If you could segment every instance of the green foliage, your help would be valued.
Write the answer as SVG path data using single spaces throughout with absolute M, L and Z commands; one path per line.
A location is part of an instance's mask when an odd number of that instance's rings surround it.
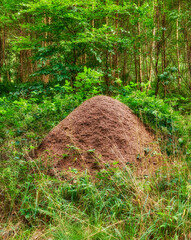
M 190 29 L 190 13 L 189 11 L 190 5 L 189 1 L 185 2 L 179 9 L 178 4 L 173 5 L 172 1 L 167 1 L 164 5 L 160 2 L 148 0 L 140 1 L 139 5 L 137 1 L 102 1 L 94 0 L 89 2 L 78 0 L 74 2 L 70 0 L 64 1 L 57 0 L 53 1 L 45 0 L 34 1 L 28 0 L 21 0 L 17 1 L 13 0 L 6 1 L 2 0 L 0 9 L 1 45 L 2 50 L 0 76 L 1 81 L 12 83 L 41 80 L 45 77 L 51 81 L 59 81 L 61 85 L 67 79 L 73 87 L 76 80 L 76 76 L 83 71 L 84 67 L 93 71 L 102 73 L 101 79 L 104 80 L 110 93 L 115 91 L 115 79 L 119 77 L 123 80 L 122 84 L 126 85 L 130 82 L 136 82 L 137 86 L 146 85 L 156 88 L 157 81 L 159 80 L 159 95 L 170 98 L 188 98 L 186 105 L 186 111 L 190 111 L 190 77 L 187 65 L 189 64 L 189 46 L 185 47 L 188 38 L 188 33 Z M 142 73 L 142 79 L 138 69 L 141 67 Z M 138 62 L 139 56 L 141 66 L 138 66 Z M 158 13 L 162 17 L 157 20 Z M 178 81 L 180 86 L 177 89 Z
M 165 138 L 162 142 L 163 149 L 173 156 L 174 162 L 169 159 L 153 175 L 145 176 L 137 176 L 135 167 L 131 165 L 123 170 L 116 169 L 116 162 L 97 174 L 93 180 L 86 172 L 80 175 L 76 169 L 71 169 L 71 177 L 65 179 L 52 177 L 48 175 L 49 168 L 45 168 L 40 161 L 35 160 L 27 161 L 25 157 L 28 151 L 33 151 L 47 133 L 51 129 L 81 103 L 86 99 L 95 95 L 104 93 L 105 89 L 102 80 L 102 73 L 84 67 L 84 71 L 77 75 L 74 86 L 69 81 L 50 83 L 46 85 L 41 83 L 13 85 L 10 94 L 3 94 L 0 98 L 0 151 L 1 164 L 0 184 L 1 188 L 0 203 L 2 218 L 2 227 L 0 231 L 0 236 L 4 237 L 7 233 L 13 239 L 30 239 L 38 233 L 39 237 L 58 239 L 143 239 L 174 239 L 184 236 L 189 236 L 191 226 L 190 201 L 191 188 L 190 175 L 190 160 L 191 152 L 189 115 L 183 117 L 180 112 L 173 110 L 176 106 L 173 100 L 170 107 L 170 100 L 162 100 L 136 90 L 137 85 L 133 83 L 125 87 L 115 87 L 116 98 L 124 102 L 148 125 L 157 133 L 160 139 Z M 184 150 L 184 156 L 177 154 Z M 9 231 L 11 222 L 13 231 Z M 94 149 L 89 149 L 88 152 L 94 152 Z M 64 170 L 60 175 L 65 177 Z M 75 146 L 69 146 L 72 150 Z M 20 228 L 16 228 L 18 222 Z
M 174 111 L 173 107 L 173 103 L 172 101 L 171 106 L 163 100 L 155 97 L 156 96 L 147 96 L 149 95 L 145 92 L 136 91 L 132 92 L 129 87 L 124 89 L 127 91 L 122 94 L 124 95 L 119 95 L 117 98 L 129 106 L 133 110 L 135 114 L 139 116 L 142 121 L 160 135 L 163 134 L 163 139 L 166 135 L 166 140 L 164 145 L 164 149 L 168 154 L 172 153 L 185 152 L 189 149 L 190 140 L 191 126 L 189 123 L 189 117 L 183 116 L 177 111 Z
M 29 84 L 22 84 L 14 87 L 12 92 L 11 92 L 0 100 L 0 107 L 1 121 L 2 123 L 6 121 L 7 125 L 1 127 L 1 136 L 2 140 L 9 136 L 18 136 L 32 130 L 33 132 L 37 127 L 37 120 L 43 130 L 50 129 L 81 103 L 85 100 L 95 95 L 104 94 L 105 90 L 102 79 L 102 73 L 84 67 L 84 72 L 78 74 L 73 88 L 70 82 L 66 80 L 64 84 L 56 83 L 52 83 L 45 85 L 41 83 Z M 136 88 L 136 84 L 132 83 L 124 88 L 114 87 L 111 90 L 117 94 L 116 98 L 128 105 L 141 119 L 146 124 L 152 128 L 156 133 L 166 135 L 166 142 L 164 146 L 169 154 L 181 151 L 185 151 L 189 153 L 190 131 L 191 127 L 189 123 L 189 115 L 183 117 L 179 112 L 174 110 L 177 105 L 176 99 L 172 100 L 168 99 L 163 100 L 149 95 L 145 92 L 134 91 Z M 44 121 L 45 118 L 51 119 L 51 121 Z M 16 144 L 20 143 L 19 139 Z
M 97 71 L 92 70 L 89 68 L 84 67 L 84 72 L 78 74 L 75 81 L 74 86 L 75 87 L 79 97 L 83 99 L 85 99 L 99 94 L 103 93 L 103 80 L 100 78 L 104 75 L 103 74 Z
M 177 72 L 177 68 L 176 67 L 172 67 L 172 68 L 165 69 L 167 70 L 158 76 L 160 80 L 164 85 L 168 85 L 173 82 L 175 82 L 176 78 L 177 77 L 172 74 Z

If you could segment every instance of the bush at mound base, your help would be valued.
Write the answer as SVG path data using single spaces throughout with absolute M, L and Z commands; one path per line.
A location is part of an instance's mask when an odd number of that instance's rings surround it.
M 142 166 L 141 171 L 144 171 L 144 164 L 150 165 L 155 165 L 157 161 L 156 154 L 160 152 L 153 135 L 148 131 L 143 123 L 132 112 L 128 107 L 119 101 L 106 96 L 96 96 L 86 101 L 77 108 L 55 127 L 53 129 L 46 137 L 36 151 L 36 157 L 40 157 L 45 163 L 51 161 L 53 169 L 57 171 L 72 169 L 82 170 L 87 169 L 91 172 L 110 166 L 114 167 L 118 166 L 123 167 L 129 164 L 134 164 L 140 167 Z

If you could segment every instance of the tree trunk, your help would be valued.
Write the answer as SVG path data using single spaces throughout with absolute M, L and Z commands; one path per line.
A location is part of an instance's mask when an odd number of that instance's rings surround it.
M 45 32 L 44 39 L 45 37 L 43 44 L 44 47 L 47 47 L 48 45 L 48 32 Z M 42 78 L 42 79 L 44 83 L 48 83 L 49 81 L 49 75 L 44 75 L 43 73 Z M 45 25 L 48 25 L 49 24 L 49 20 L 47 16 L 44 16 L 44 20 L 43 20 Z M 45 69 L 49 64 L 49 61 L 48 58 L 44 64 Z
M 122 77 L 123 85 L 126 85 L 127 83 L 127 51 L 125 48 L 124 53 L 123 66 Z
M 187 58 L 188 72 L 189 77 L 188 84 L 191 91 L 191 47 L 190 42 L 191 42 L 190 40 L 191 36 L 190 38 L 189 33 L 187 29 L 186 30 L 186 40 L 187 54 Z
M 138 89 L 138 73 L 137 62 L 136 51 L 136 47 L 134 43 L 134 56 L 135 70 L 135 74 L 137 86 Z
M 23 63 L 23 52 L 25 51 L 21 50 L 20 49 L 19 58 L 20 65 L 19 70 L 19 81 L 22 82 L 23 82 L 23 68 L 24 70 Z
M 92 28 L 92 32 L 94 32 L 95 22 L 94 17 L 91 22 Z M 94 4 L 92 4 L 92 9 L 94 12 Z
M 158 69 L 159 54 L 160 50 L 160 42 L 158 41 L 156 41 L 156 48 L 155 46 L 156 54 L 155 70 L 156 82 L 157 80 L 156 84 L 155 95 L 156 97 L 158 94 L 159 88 L 159 84 Z M 156 13 L 156 18 L 157 28 L 157 32 L 159 35 L 160 26 L 159 11 L 159 0 L 157 0 Z
M 0 82 L 3 82 L 2 72 L 2 68 L 5 60 L 5 51 L 4 36 L 4 29 L 2 28 L 0 32 Z
M 106 86 L 106 91 L 108 94 L 109 90 L 109 86 L 110 84 L 108 72 L 109 70 L 109 53 L 108 49 L 106 49 L 105 56 L 106 56 L 105 67 L 105 71 L 104 78 Z M 105 19 L 106 25 L 108 25 L 108 19 L 107 15 Z M 106 40 L 107 38 L 107 32 L 106 34 Z
M 176 21 L 176 48 L 177 58 L 178 74 L 178 87 L 181 88 L 181 84 L 180 69 L 180 59 L 179 44 L 179 15 Z M 178 0 L 178 16 L 180 13 L 180 0 Z
M 164 0 L 163 1 L 163 8 L 162 23 L 162 30 L 163 28 L 162 33 L 162 72 L 164 72 L 166 68 L 166 46 L 165 35 L 166 19 L 166 18 L 164 10 L 165 10 L 165 5 Z M 166 92 L 167 88 L 166 84 L 164 84 L 164 97 L 166 97 Z
M 143 74 L 142 71 L 142 54 L 141 43 L 138 50 L 139 54 L 139 58 L 138 56 L 139 62 L 138 60 L 139 68 L 139 75 L 140 89 L 142 91 Z M 138 36 L 140 37 L 141 32 L 140 19 L 138 19 L 138 29 L 137 27 L 138 31 Z M 138 0 L 138 7 L 140 7 L 140 0 Z
M 156 40 L 152 40 L 150 54 L 150 61 L 149 66 L 148 85 L 148 90 L 151 89 L 152 76 L 153 70 L 154 57 L 153 54 L 155 47 L 155 41 Z M 155 39 L 155 34 L 156 30 L 154 26 L 152 33 L 154 39 Z
M 113 63 L 113 77 L 115 78 L 119 78 L 118 69 L 118 55 L 117 44 L 116 42 L 114 48 Z M 116 13 L 115 16 L 115 23 L 116 37 L 118 33 L 118 13 Z M 118 7 L 119 3 L 119 0 L 116 0 L 116 4 Z

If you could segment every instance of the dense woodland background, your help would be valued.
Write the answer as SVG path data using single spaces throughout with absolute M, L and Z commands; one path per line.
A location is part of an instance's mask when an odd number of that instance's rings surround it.
M 108 90 L 114 83 L 127 85 L 131 82 L 136 83 L 138 89 L 152 88 L 157 96 L 160 91 L 164 97 L 173 92 L 190 92 L 191 86 L 191 16 L 190 12 L 191 2 L 186 0 L 140 0 L 130 1 L 120 0 L 112 1 L 108 0 L 102 1 L 95 0 L 89 1 L 80 1 L 43 0 L 39 1 L 21 0 L 17 1 L 11 0 L 1 1 L 0 32 L 0 81 L 4 83 L 14 82 L 19 83 L 41 80 L 45 82 L 54 80 L 63 81 L 67 79 L 73 84 L 78 73 L 83 71 L 84 66 L 103 73 L 103 78 Z
M 191 0 L 36 0 L 0 0 L 0 239 L 20 239 L 91 240 L 137 239 L 144 240 L 191 240 L 191 91 Z M 87 171 L 82 173 L 70 168 L 71 178 L 67 178 L 64 171 L 50 177 L 49 166 L 45 166 L 40 159 L 31 159 L 30 155 L 39 145 L 50 130 L 82 103 L 91 97 L 104 94 L 111 96 L 127 105 L 155 135 L 161 151 L 161 166 L 151 174 L 138 175 L 135 165 L 128 163 L 121 171 L 116 165 L 112 166 L 107 165 L 92 178 Z M 155 151 L 148 154 L 157 154 Z M 144 149 L 148 153 L 150 149 Z

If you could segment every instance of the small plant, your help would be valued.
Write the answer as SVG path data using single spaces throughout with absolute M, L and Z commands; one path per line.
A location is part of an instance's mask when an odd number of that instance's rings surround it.
M 86 151 L 89 153 L 94 153 L 95 151 L 95 149 L 90 149 Z
M 73 145 L 67 145 L 67 146 L 69 149 L 70 150 L 80 151 L 81 149 Z
M 77 81 L 76 81 L 74 85 L 77 90 L 79 97 L 83 98 L 81 99 L 85 99 L 88 97 L 90 97 L 98 95 L 103 93 L 103 87 L 102 85 L 103 81 L 101 77 L 103 76 L 103 74 L 99 72 L 86 67 L 84 67 L 84 72 L 78 74 L 76 78 Z

